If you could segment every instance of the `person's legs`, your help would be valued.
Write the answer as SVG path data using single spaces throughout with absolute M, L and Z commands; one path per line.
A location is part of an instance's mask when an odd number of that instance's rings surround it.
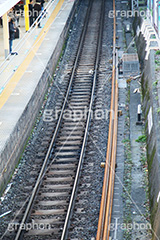
M 40 17 L 38 20 L 38 28 L 41 28 Z
M 33 22 L 33 17 L 31 15 L 29 19 L 30 24 L 30 28 L 32 26 Z
M 9 43 L 10 53 L 12 53 L 13 40 L 9 40 Z

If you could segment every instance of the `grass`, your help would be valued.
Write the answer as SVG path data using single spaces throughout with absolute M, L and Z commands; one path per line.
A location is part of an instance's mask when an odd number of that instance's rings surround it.
M 160 61 L 159 60 L 155 60 L 155 63 L 158 65 L 160 65 Z
M 128 135 L 125 139 L 121 140 L 124 145 L 125 153 L 124 172 L 123 185 L 124 183 L 123 194 L 122 194 L 124 206 L 123 215 L 123 221 L 125 225 L 132 223 L 132 217 L 131 208 L 132 204 L 131 200 L 129 196 L 131 195 L 132 179 L 132 167 L 133 167 L 131 151 L 131 145 L 129 137 L 129 133 Z M 128 106 L 127 110 L 127 114 L 125 118 L 125 127 L 127 132 L 129 132 L 130 127 L 129 108 Z M 123 239 L 126 240 L 131 240 L 132 238 L 132 233 L 129 229 L 125 229 L 123 235 Z M 127 94 L 126 105 L 129 105 L 130 101 L 130 83 L 128 83 Z
M 143 143 L 147 142 L 146 141 L 146 135 L 142 135 L 137 138 L 139 139 L 136 139 L 136 142 Z
M 124 173 L 124 187 L 125 185 L 123 192 L 123 201 L 125 206 L 124 213 L 124 222 L 126 225 L 130 223 L 132 223 L 132 219 L 131 208 L 132 203 L 129 196 L 131 195 L 132 179 L 132 165 L 133 167 L 131 152 L 131 144 L 129 139 L 128 139 L 123 140 L 123 141 L 125 145 L 125 156 Z M 124 230 L 123 238 L 127 240 L 131 240 L 131 230 L 130 232 L 128 228 L 125 232 Z

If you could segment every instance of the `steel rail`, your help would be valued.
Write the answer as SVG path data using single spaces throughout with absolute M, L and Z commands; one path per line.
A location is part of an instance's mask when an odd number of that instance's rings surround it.
M 78 50 L 76 56 L 75 62 L 74 63 L 74 67 L 73 67 L 71 76 L 69 84 L 65 98 L 60 115 L 57 123 L 56 128 L 49 147 L 46 155 L 40 172 L 38 178 L 36 182 L 30 198 L 28 203 L 20 225 L 21 226 L 25 224 L 28 219 L 32 208 L 38 191 L 43 178 L 46 171 L 47 166 L 49 158 L 55 142 L 57 135 L 62 119 L 63 115 L 66 105 L 72 84 L 75 74 L 81 52 L 83 45 L 84 40 L 86 32 L 89 19 L 89 17 L 91 9 L 91 2 L 92 2 L 91 0 L 86 14 L 85 20 L 85 24 L 81 34 L 80 40 L 78 46 Z M 22 233 L 24 233 L 23 229 L 22 229 L 19 227 L 18 231 L 16 235 L 15 240 L 19 240 L 22 239 Z
M 101 201 L 97 233 L 96 240 L 104 240 L 109 239 L 109 234 L 110 230 L 109 227 L 111 219 L 112 208 L 113 198 L 114 185 L 115 169 L 116 160 L 117 138 L 117 132 L 118 110 L 118 92 L 117 71 L 117 62 L 116 41 L 116 18 L 114 15 L 114 22 L 113 43 L 113 58 L 112 79 L 112 86 L 111 101 L 110 114 L 109 131 L 108 138 L 107 151 L 104 176 L 103 184 Z M 115 0 L 113 0 L 113 10 L 115 13 Z
M 88 134 L 89 125 L 91 117 L 91 112 L 94 99 L 94 95 L 95 91 L 96 81 L 98 72 L 100 55 L 101 49 L 102 35 L 103 31 L 104 13 L 104 0 L 102 0 L 101 12 L 100 25 L 98 41 L 98 44 L 96 58 L 94 74 L 92 89 L 92 93 L 91 96 L 89 109 L 88 113 L 87 122 L 85 130 L 85 133 L 82 145 L 78 166 L 75 179 L 71 197 L 67 213 L 63 230 L 61 238 L 61 240 L 65 240 L 67 236 L 67 233 L 69 225 L 71 215 L 73 210 L 75 199 L 76 194 L 78 186 L 79 178 L 80 175 L 83 162 L 83 158 Z

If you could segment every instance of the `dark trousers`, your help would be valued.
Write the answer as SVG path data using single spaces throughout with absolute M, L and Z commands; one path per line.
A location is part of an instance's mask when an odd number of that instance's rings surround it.
M 33 23 L 33 17 L 31 16 L 30 15 L 29 19 L 30 27 Z
M 9 48 L 11 54 L 12 52 L 13 40 L 9 40 Z

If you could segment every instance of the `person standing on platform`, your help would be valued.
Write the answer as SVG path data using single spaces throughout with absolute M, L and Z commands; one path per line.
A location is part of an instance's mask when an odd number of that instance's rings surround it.
M 19 20 L 20 9 L 18 4 L 16 4 L 13 8 L 13 12 L 17 22 L 17 26 L 20 27 Z
M 38 18 L 41 13 L 41 0 L 36 0 L 36 2 L 34 6 L 34 16 L 35 20 Z M 40 24 L 39 20 L 40 22 L 40 17 L 38 20 L 39 24 L 38 22 L 38 27 L 41 28 Z
M 0 17 L 0 24 L 3 28 L 3 24 L 2 17 Z
M 44 8 L 44 6 L 45 0 L 41 0 L 41 5 L 42 11 Z
M 33 0 L 30 0 L 29 9 L 29 21 L 31 27 L 33 23 Z
M 43 18 L 44 17 L 46 17 L 46 10 L 44 10 L 44 6 L 45 0 L 41 0 L 41 9 L 43 13 Z M 45 12 L 43 12 L 43 11 L 44 11 Z
M 10 54 L 12 55 L 16 54 L 17 56 L 17 53 L 13 53 L 12 51 L 13 41 L 15 38 L 16 28 L 14 24 L 14 19 L 10 18 L 9 21 L 9 46 Z

